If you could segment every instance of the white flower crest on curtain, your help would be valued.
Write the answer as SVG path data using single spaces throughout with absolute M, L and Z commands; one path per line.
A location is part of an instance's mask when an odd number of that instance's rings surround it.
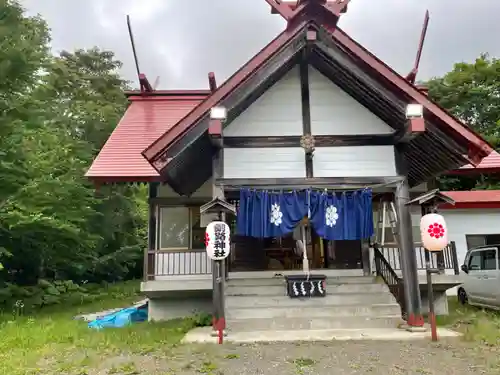
M 337 208 L 335 206 L 331 205 L 326 208 L 325 217 L 325 221 L 327 226 L 332 227 L 335 225 L 339 217 L 339 216 L 337 212 Z
M 276 203 L 271 205 L 271 213 L 270 222 L 276 226 L 280 226 L 282 222 L 282 217 L 283 215 L 281 211 L 280 206 Z

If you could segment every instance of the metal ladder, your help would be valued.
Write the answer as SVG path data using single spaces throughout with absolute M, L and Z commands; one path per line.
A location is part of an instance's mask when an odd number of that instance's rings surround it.
M 389 219 L 389 224 L 395 241 L 398 248 L 400 243 L 399 238 L 399 234 L 397 230 L 397 214 L 394 202 L 390 202 L 381 200 L 380 202 L 378 214 L 377 223 L 376 241 L 382 249 L 385 244 L 385 233 L 387 218 Z

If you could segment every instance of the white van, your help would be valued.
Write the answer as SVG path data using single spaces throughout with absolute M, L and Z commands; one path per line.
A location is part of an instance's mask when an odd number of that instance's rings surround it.
M 500 282 L 499 259 L 499 251 L 500 245 L 486 245 L 468 251 L 461 269 L 465 274 L 464 282 L 458 289 L 458 300 L 463 304 L 467 304 L 494 309 L 500 309 Z

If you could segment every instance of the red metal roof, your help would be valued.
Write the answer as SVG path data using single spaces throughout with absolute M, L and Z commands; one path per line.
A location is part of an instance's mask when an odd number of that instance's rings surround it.
M 500 173 L 500 154 L 496 151 L 492 151 L 487 157 L 483 158 L 481 162 L 476 166 L 469 164 L 464 166 L 457 170 L 451 171 L 450 174 L 473 174 L 496 173 Z
M 454 206 L 448 204 L 440 206 L 441 208 L 446 209 L 474 208 L 478 209 L 493 208 L 500 208 L 500 190 L 476 190 L 472 191 L 453 191 L 441 192 L 451 198 L 456 202 Z
M 191 94 L 183 91 L 182 93 L 169 93 L 168 95 L 148 97 L 134 96 L 129 97 L 131 103 L 126 112 L 87 172 L 85 176 L 96 182 L 114 182 L 151 181 L 158 178 L 158 173 L 141 154 L 144 149 L 173 126 L 205 98 L 206 94 L 201 92 Z

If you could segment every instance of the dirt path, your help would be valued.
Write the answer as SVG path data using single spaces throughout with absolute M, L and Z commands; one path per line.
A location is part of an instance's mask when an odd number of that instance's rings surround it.
M 500 357 L 496 348 L 479 348 L 467 345 L 455 339 L 434 344 L 427 341 L 394 342 L 358 341 L 342 341 L 327 343 L 227 345 L 220 346 L 212 345 L 182 345 L 166 353 L 156 353 L 152 355 L 115 358 L 101 364 L 108 368 L 102 368 L 94 374 L 147 374 L 180 375 L 210 374 L 215 375 L 259 375 L 273 375 L 314 374 L 319 375 L 368 374 L 411 375 L 415 374 L 446 375 L 496 374 L 500 373 Z

